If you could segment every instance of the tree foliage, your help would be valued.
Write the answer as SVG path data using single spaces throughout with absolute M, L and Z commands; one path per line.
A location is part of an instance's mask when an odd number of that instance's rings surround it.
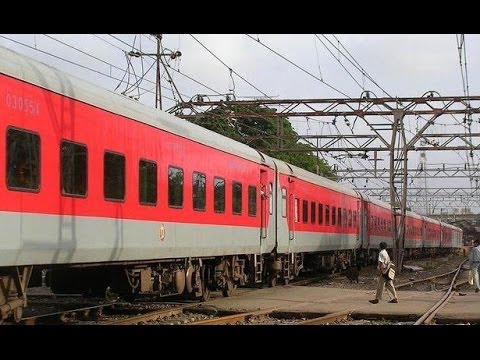
M 276 110 L 255 105 L 230 105 L 226 106 L 219 106 L 209 111 L 203 113 L 194 118 L 188 120 L 201 126 L 248 145 L 270 156 L 284 161 L 309 171 L 336 180 L 336 175 L 332 168 L 323 160 L 316 157 L 310 144 L 299 141 L 298 135 L 286 117 L 271 116 Z M 305 151 L 287 151 L 292 149 Z M 252 118 L 252 114 L 258 114 Z M 280 123 L 280 131 L 278 125 Z

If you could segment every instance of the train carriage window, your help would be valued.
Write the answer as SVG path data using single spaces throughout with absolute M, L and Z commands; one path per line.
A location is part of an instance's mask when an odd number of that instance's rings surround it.
M 193 172 L 192 185 L 193 207 L 194 210 L 201 211 L 206 211 L 206 175 L 202 173 L 197 172 Z
M 87 189 L 87 150 L 86 146 L 67 141 L 62 141 L 60 148 L 61 153 L 60 156 L 61 164 L 60 162 L 61 170 L 61 191 L 62 195 L 75 196 L 85 196 Z
M 10 128 L 7 132 L 7 142 L 6 161 L 7 187 L 12 190 L 31 191 L 38 191 L 40 186 L 40 137 L 34 133 Z
M 281 191 L 282 197 L 282 217 L 287 217 L 287 189 L 283 187 L 282 187 Z
M 242 184 L 238 182 L 233 182 L 232 185 L 232 210 L 233 214 L 240 215 L 241 215 L 242 211 Z
M 342 208 L 339 207 L 337 208 L 338 212 L 337 224 L 340 228 L 342 225 Z
M 307 200 L 303 200 L 302 203 L 302 219 L 303 223 L 307 223 L 308 221 L 308 202 Z
M 316 204 L 315 202 L 311 202 L 311 212 L 310 210 L 311 216 L 311 223 L 314 224 L 315 224 L 316 220 Z
M 331 219 L 331 224 L 332 226 L 336 224 L 336 207 L 334 206 L 332 206 Z
M 168 202 L 170 207 L 174 207 L 179 208 L 183 207 L 183 192 L 184 176 L 183 169 L 174 167 L 169 165 L 168 174 Z
M 352 210 L 348 210 L 348 227 L 352 227 Z
M 254 186 L 249 186 L 248 189 L 248 215 L 251 216 L 256 216 L 257 208 L 257 188 Z
M 151 205 L 155 206 L 157 203 L 157 164 L 154 162 L 146 160 L 139 160 L 139 200 L 140 204 L 145 205 Z
M 354 228 L 358 227 L 357 226 L 357 214 L 356 210 L 353 210 L 352 217 L 352 223 Z
M 225 211 L 225 182 L 224 178 L 214 177 L 214 211 L 218 213 L 224 213 Z
M 125 159 L 124 155 L 116 153 L 110 152 L 104 152 L 104 196 L 106 200 L 112 200 L 116 201 L 125 199 Z
M 325 205 L 325 225 L 330 225 L 330 207 L 329 205 Z
M 318 221 L 321 226 L 323 223 L 323 204 L 319 203 L 318 206 Z
M 343 227 L 347 227 L 348 226 L 347 211 L 346 209 L 342 209 L 342 220 L 343 218 L 342 225 Z

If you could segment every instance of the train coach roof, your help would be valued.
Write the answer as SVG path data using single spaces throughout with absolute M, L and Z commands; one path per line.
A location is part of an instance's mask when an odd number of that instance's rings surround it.
M 357 193 L 352 189 L 341 185 L 336 182 L 310 172 L 293 165 L 289 164 L 275 158 L 274 160 L 277 166 L 278 171 L 283 174 L 295 177 L 309 182 L 318 185 L 328 188 L 341 193 L 356 197 L 359 197 Z
M 425 217 L 410 211 L 407 211 L 406 214 L 407 216 L 420 220 L 424 220 L 425 218 Z
M 423 215 L 423 219 L 427 222 L 436 224 L 440 224 L 441 222 L 439 220 L 431 218 L 424 216 Z
M 384 208 L 391 210 L 391 208 L 390 204 L 379 200 L 370 196 L 368 196 L 364 195 L 367 201 L 371 202 L 371 203 Z
M 451 228 L 457 230 L 462 230 L 462 229 L 458 227 L 451 224 L 442 222 L 442 224 L 443 226 Z
M 241 143 L 219 134 L 162 111 L 150 108 L 133 100 L 63 72 L 45 64 L 0 46 L 0 73 L 13 77 L 65 96 L 84 102 L 113 113 L 118 114 L 166 131 L 241 157 L 261 164 L 264 158 L 269 166 L 273 166 L 271 159 L 267 156 Z

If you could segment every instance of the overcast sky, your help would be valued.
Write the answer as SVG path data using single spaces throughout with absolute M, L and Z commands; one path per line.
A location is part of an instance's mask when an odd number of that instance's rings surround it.
M 379 97 L 386 96 L 383 90 L 393 96 L 419 97 L 432 90 L 444 96 L 460 96 L 464 94 L 456 34 L 424 35 L 337 34 L 333 35 L 293 34 L 250 34 L 216 35 L 202 34 L 163 34 L 164 53 L 181 51 L 182 56 L 173 60 L 165 57 L 171 66 L 210 88 L 204 87 L 171 70 L 174 81 L 184 100 L 188 100 L 197 94 L 209 95 L 210 100 L 221 99 L 214 94 L 234 93 L 238 100 L 248 97 L 261 98 L 264 93 L 277 99 L 322 98 L 340 98 L 346 95 L 353 98 L 359 97 L 364 89 L 369 90 Z M 145 53 L 156 53 L 156 43 L 151 35 L 104 34 L 96 35 L 17 35 L 5 34 L 0 37 L 0 45 L 10 48 L 118 93 L 124 91 L 151 67 L 139 84 L 141 89 L 134 87 L 126 94 L 137 98 L 140 92 L 139 102 L 154 107 L 155 69 L 153 57 L 133 58 L 125 55 L 132 47 Z M 465 41 L 469 95 L 480 95 L 480 35 L 466 34 Z M 351 134 L 351 130 L 341 122 L 334 127 L 330 118 L 305 119 L 296 117 L 291 121 L 299 134 Z M 457 164 L 462 167 L 468 160 L 471 167 L 478 164 L 478 151 L 472 159 L 464 152 L 427 152 L 427 164 Z M 332 165 L 357 168 L 371 165 L 371 161 L 358 159 L 332 159 L 331 154 L 326 154 L 325 159 Z M 162 69 L 163 76 L 162 82 L 163 108 L 168 109 L 175 104 L 170 85 Z M 355 60 L 375 81 L 382 89 L 376 86 L 357 70 L 330 44 L 329 40 L 344 53 L 349 52 Z M 462 127 L 436 125 L 427 132 L 462 132 Z M 410 153 L 409 167 L 418 167 L 419 153 Z M 262 45 L 262 43 L 312 74 L 307 74 Z M 475 114 L 471 132 L 480 132 L 479 116 Z M 43 53 L 41 50 L 89 68 L 89 70 Z M 419 125 L 417 121 L 411 121 L 405 126 L 413 133 Z M 441 182 L 429 181 L 429 186 L 455 187 Z M 358 123 L 355 133 L 363 133 L 367 129 Z M 470 181 L 458 181 L 458 186 L 470 186 Z M 385 153 L 379 155 L 388 166 L 388 157 Z M 37 50 L 12 42 L 9 38 L 37 49 Z M 127 67 L 133 75 L 124 75 Z M 342 66 L 346 67 L 358 84 L 351 77 Z M 443 124 L 455 123 L 446 119 Z M 238 75 L 247 80 L 251 85 L 241 79 Z M 332 90 L 326 83 L 339 91 Z M 228 66 L 222 64 L 215 55 Z

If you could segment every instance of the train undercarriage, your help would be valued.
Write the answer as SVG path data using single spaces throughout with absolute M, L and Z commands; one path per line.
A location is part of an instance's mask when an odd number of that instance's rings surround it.
M 152 296 L 162 297 L 180 295 L 191 299 L 208 300 L 212 291 L 220 290 L 225 297 L 231 296 L 238 286 L 260 287 L 265 286 L 274 286 L 278 283 L 285 284 L 299 276 L 300 272 L 312 272 L 325 271 L 334 272 L 344 270 L 352 261 L 354 255 L 353 251 L 337 251 L 327 254 L 309 254 L 305 253 L 236 255 L 219 257 L 179 259 L 145 264 L 117 264 L 101 266 L 77 265 L 66 267 L 49 268 L 46 278 L 46 285 L 50 287 L 54 293 L 73 293 L 91 296 L 102 296 L 106 293 L 110 296 L 117 296 L 129 300 L 143 296 Z
M 62 266 L 47 268 L 31 266 L 0 268 L 0 325 L 6 318 L 18 322 L 22 319 L 23 309 L 27 304 L 26 287 L 46 285 L 55 293 L 105 297 L 109 299 L 123 298 L 128 301 L 145 296 L 154 296 L 161 298 L 168 296 L 181 296 L 185 298 L 205 301 L 209 299 L 211 291 L 221 290 L 224 297 L 232 296 L 237 286 L 262 287 L 288 283 L 303 273 L 329 273 L 340 272 L 355 264 L 363 266 L 376 263 L 378 249 L 360 249 L 315 253 L 263 254 L 235 255 L 219 257 L 177 259 L 159 262 L 139 263 L 106 264 L 102 266 L 86 264 L 82 265 Z M 433 256 L 431 248 L 405 252 L 408 257 Z
M 6 319 L 11 318 L 16 322 L 20 321 L 23 313 L 23 309 L 27 304 L 26 290 L 32 273 L 33 266 L 24 266 L 22 267 L 10 267 L 0 268 L 0 324 L 4 322 Z

